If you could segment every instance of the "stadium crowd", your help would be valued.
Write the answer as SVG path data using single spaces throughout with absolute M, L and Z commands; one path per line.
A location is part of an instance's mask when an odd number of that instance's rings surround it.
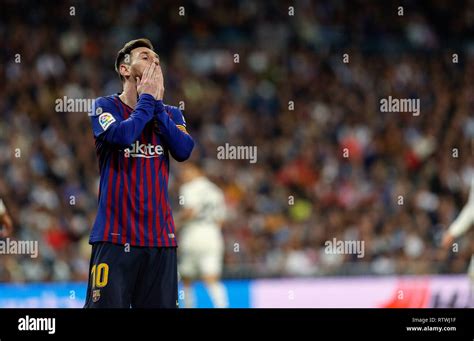
M 229 217 L 223 227 L 226 246 L 224 277 L 453 273 L 465 272 L 474 247 L 473 233 L 460 240 L 456 253 L 440 249 L 441 232 L 452 222 L 467 199 L 474 168 L 472 142 L 474 138 L 474 54 L 469 39 L 474 30 L 474 5 L 472 1 L 424 3 L 424 12 L 410 1 L 401 10 L 395 5 L 358 1 L 294 1 L 294 16 L 287 2 L 221 1 L 203 0 L 183 2 L 184 13 L 173 1 L 88 1 L 60 4 L 53 2 L 4 1 L 7 9 L 0 16 L 0 194 L 14 219 L 16 239 L 40 241 L 39 257 L 0 255 L 0 281 L 41 281 L 86 280 L 90 256 L 88 236 L 97 209 L 98 167 L 90 122 L 86 112 L 56 112 L 55 101 L 64 97 L 90 99 L 120 91 L 121 83 L 113 68 L 116 51 L 128 40 L 148 36 L 160 56 L 165 76 L 165 102 L 182 106 L 189 131 L 197 143 L 191 159 L 203 166 L 208 176 L 225 191 Z M 257 146 L 258 160 L 218 160 L 216 149 L 228 143 L 235 146 Z M 380 98 L 420 99 L 420 115 L 403 112 L 380 112 Z M 325 243 L 333 240 L 364 240 L 365 256 L 326 253 Z M 187 163 L 171 165 L 170 195 L 179 211 L 177 173 Z

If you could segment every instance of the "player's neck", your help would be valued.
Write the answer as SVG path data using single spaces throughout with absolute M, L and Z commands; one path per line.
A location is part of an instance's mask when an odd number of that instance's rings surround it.
M 123 91 L 119 96 L 120 100 L 127 105 L 133 109 L 134 109 L 137 103 L 137 98 L 138 96 L 136 88 L 136 85 L 131 83 L 132 82 L 125 82 L 124 85 Z

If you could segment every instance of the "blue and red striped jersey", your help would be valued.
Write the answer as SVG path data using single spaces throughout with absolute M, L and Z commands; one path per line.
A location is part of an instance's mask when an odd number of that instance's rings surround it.
M 98 211 L 90 237 L 90 243 L 101 242 L 111 242 L 116 244 L 151 247 L 172 247 L 177 246 L 174 223 L 168 196 L 169 154 L 179 161 L 183 161 L 188 158 L 194 146 L 194 142 L 186 130 L 186 123 L 180 110 L 176 107 L 164 105 L 162 101 L 156 101 L 150 94 L 141 94 L 134 110 L 121 101 L 118 95 L 97 98 L 90 114 L 100 172 L 100 181 L 98 199 Z

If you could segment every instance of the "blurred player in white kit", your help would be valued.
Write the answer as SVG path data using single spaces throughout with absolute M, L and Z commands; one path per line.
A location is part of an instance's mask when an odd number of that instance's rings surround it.
M 0 238 L 5 238 L 10 236 L 12 232 L 13 228 L 12 220 L 8 213 L 4 203 L 2 199 L 0 197 Z
M 226 213 L 226 206 L 223 191 L 208 179 L 197 165 L 193 163 L 188 163 L 182 169 L 181 176 L 182 184 L 180 188 L 180 202 L 182 209 L 179 213 L 179 219 L 180 223 L 178 256 L 179 264 L 179 271 L 184 287 L 184 304 L 186 308 L 195 307 L 195 294 L 192 287 L 192 281 L 202 279 L 206 285 L 207 290 L 214 306 L 218 308 L 228 308 L 228 299 L 225 286 L 220 281 L 223 266 L 224 244 L 221 229 Z
M 474 223 L 474 177 L 471 181 L 471 186 L 468 200 L 458 216 L 449 227 L 447 231 L 444 234 L 442 241 L 442 246 L 445 248 L 450 248 L 453 244 L 456 239 L 464 234 L 471 228 Z M 470 279 L 471 287 L 471 299 L 474 300 L 474 254 L 471 258 L 471 260 L 468 271 L 468 275 Z

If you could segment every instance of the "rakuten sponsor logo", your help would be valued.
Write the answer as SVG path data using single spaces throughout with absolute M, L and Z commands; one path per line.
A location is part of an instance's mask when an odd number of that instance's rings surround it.
M 153 158 L 158 157 L 163 155 L 164 154 L 164 150 L 162 146 L 160 145 L 154 145 L 149 143 L 147 144 L 140 144 L 138 140 L 135 143 L 131 145 L 131 148 L 124 149 L 124 153 L 125 157 L 132 157 Z

